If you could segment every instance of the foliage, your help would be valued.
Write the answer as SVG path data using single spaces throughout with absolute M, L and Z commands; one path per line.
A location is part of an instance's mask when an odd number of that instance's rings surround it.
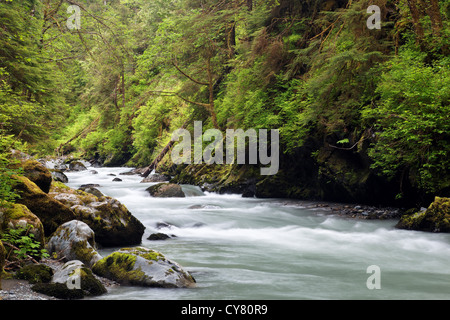
M 450 59 L 446 57 L 429 65 L 424 64 L 425 54 L 410 48 L 405 48 L 398 57 L 386 63 L 386 70 L 383 74 L 377 92 L 380 96 L 380 101 L 376 107 L 366 107 L 364 114 L 366 121 L 375 121 L 375 127 L 377 131 L 377 139 L 369 154 L 375 161 L 373 166 L 389 177 L 393 177 L 400 171 L 408 170 L 414 181 L 419 187 L 428 191 L 434 192 L 449 186 L 450 169 L 450 117 L 449 91 L 450 83 Z
M 49 256 L 46 250 L 41 248 L 41 243 L 40 243 L 34 239 L 34 234 L 29 233 L 30 227 L 28 226 L 27 228 L 7 229 L 1 236 L 1 240 L 4 244 L 13 248 L 12 253 L 14 253 L 14 256 L 9 255 L 8 260 L 22 260 L 35 259 L 39 260 L 42 258 L 48 258 Z

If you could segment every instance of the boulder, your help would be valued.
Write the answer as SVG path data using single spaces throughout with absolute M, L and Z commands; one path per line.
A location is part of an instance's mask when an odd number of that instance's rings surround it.
M 50 172 L 43 164 L 36 160 L 28 160 L 22 163 L 23 171 L 23 175 L 36 184 L 43 192 L 47 193 L 49 192 L 52 180 L 52 176 Z
M 21 176 L 14 176 L 16 180 L 13 190 L 18 191 L 21 197 L 15 201 L 16 203 L 23 204 L 33 213 L 39 218 L 43 225 L 45 234 L 46 236 L 50 236 L 61 224 L 76 219 L 75 213 L 69 208 L 42 191 L 37 185 L 25 177 Z
M 28 229 L 29 234 L 33 234 L 36 241 L 40 242 L 43 249 L 45 241 L 44 227 L 40 219 L 34 214 L 25 206 L 20 204 L 14 204 L 10 203 L 7 207 L 0 208 L 0 221 L 1 229 Z
M 93 272 L 100 276 L 113 280 L 125 285 L 132 285 L 148 287 L 177 288 L 195 287 L 195 279 L 188 273 L 177 263 L 166 258 L 161 253 L 142 247 L 137 248 L 126 248 L 119 251 L 115 252 L 96 263 L 93 268 Z
M 150 193 L 151 196 L 156 197 L 166 198 L 177 197 L 185 197 L 185 195 L 180 185 L 168 183 L 161 183 L 150 187 L 145 190 Z
M 51 173 L 53 180 L 58 182 L 67 183 L 68 183 L 69 179 L 68 178 L 63 172 L 64 171 L 58 170 L 52 170 Z
M 135 218 L 128 210 L 125 206 L 115 199 L 107 196 L 98 197 L 92 194 L 70 188 L 60 184 L 55 184 L 50 191 L 50 196 L 64 204 L 68 208 L 77 214 L 77 219 L 86 223 L 94 232 L 97 243 L 105 247 L 109 247 L 140 244 L 145 228 L 140 221 Z
M 91 267 L 103 257 L 96 251 L 96 247 L 94 231 L 86 224 L 81 221 L 73 220 L 62 225 L 57 229 L 48 242 L 47 246 L 47 250 L 50 254 L 54 253 L 61 257 L 65 257 L 65 260 L 78 260 Z
M 396 226 L 396 228 L 409 230 L 413 230 L 433 232 L 441 232 L 450 233 L 450 198 L 446 198 L 436 197 L 433 203 L 425 210 L 412 214 L 407 214 L 402 216 L 399 222 Z
M 164 240 L 172 238 L 168 235 L 163 233 L 152 233 L 147 239 L 147 240 L 156 241 Z
M 87 170 L 86 166 L 81 162 L 79 161 L 73 161 L 69 163 L 69 170 L 72 171 L 83 171 Z
M 122 182 L 122 179 L 118 178 L 115 178 L 111 181 L 116 182 Z
M 68 262 L 58 269 L 53 276 L 52 282 L 47 284 L 38 284 L 33 286 L 32 289 L 37 292 L 41 293 L 61 299 L 80 299 L 86 296 L 98 296 L 107 292 L 106 288 L 103 285 L 81 261 L 74 260 Z
M 96 188 L 94 187 L 81 187 L 77 190 L 80 190 L 93 195 L 99 198 L 103 197 L 104 196 L 103 193 Z
M 142 180 L 141 183 L 147 183 L 162 182 L 166 182 L 170 180 L 171 178 L 170 176 L 159 174 L 152 174 Z

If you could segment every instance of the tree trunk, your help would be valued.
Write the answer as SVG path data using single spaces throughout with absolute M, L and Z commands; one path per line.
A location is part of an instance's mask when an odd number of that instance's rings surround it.
M 419 45 L 421 43 L 423 38 L 424 38 L 424 32 L 422 26 L 420 22 L 421 16 L 420 12 L 418 8 L 417 0 L 407 0 L 407 1 L 410 11 L 417 38 L 416 41 Z
M 440 37 L 443 26 L 442 19 L 439 6 L 438 0 L 425 0 L 425 9 L 427 13 L 431 20 L 432 30 L 434 36 L 439 37 Z

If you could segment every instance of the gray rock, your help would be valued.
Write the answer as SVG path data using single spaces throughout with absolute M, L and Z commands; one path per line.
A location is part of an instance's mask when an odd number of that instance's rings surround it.
M 55 253 L 61 257 L 65 257 L 66 260 L 79 260 L 91 267 L 103 257 L 96 251 L 95 237 L 94 232 L 85 222 L 74 220 L 64 224 L 58 228 L 50 239 L 47 245 L 47 249 L 50 254 Z

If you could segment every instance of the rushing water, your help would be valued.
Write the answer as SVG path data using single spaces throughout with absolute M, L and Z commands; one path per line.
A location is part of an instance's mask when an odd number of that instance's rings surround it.
M 68 185 L 77 188 L 82 184 L 93 183 L 102 185 L 98 189 L 121 202 L 147 227 L 141 245 L 161 252 L 179 263 L 197 279 L 197 289 L 163 289 L 120 286 L 114 288 L 99 299 L 187 299 L 191 300 L 226 299 L 249 300 L 272 299 L 450 299 L 450 235 L 398 230 L 394 228 L 396 221 L 357 220 L 334 216 L 322 209 L 311 209 L 313 203 L 280 199 L 243 198 L 238 195 L 203 194 L 199 188 L 191 186 L 182 186 L 189 196 L 185 198 L 153 198 L 144 190 L 153 184 L 142 184 L 139 176 L 127 176 L 118 174 L 130 170 L 125 168 L 94 168 L 99 173 L 95 175 L 87 171 L 67 174 L 70 180 Z M 366 283 L 371 274 L 366 271 L 372 264 L 380 267 L 381 289 L 369 290 Z M 163 241 L 151 241 L 146 238 L 154 232 L 162 232 L 176 237 Z M 107 248 L 99 251 L 104 256 L 120 248 Z M 159 222 L 169 223 L 171 227 L 157 228 Z M 123 182 L 112 182 L 114 177 L 107 174 L 116 174 Z

